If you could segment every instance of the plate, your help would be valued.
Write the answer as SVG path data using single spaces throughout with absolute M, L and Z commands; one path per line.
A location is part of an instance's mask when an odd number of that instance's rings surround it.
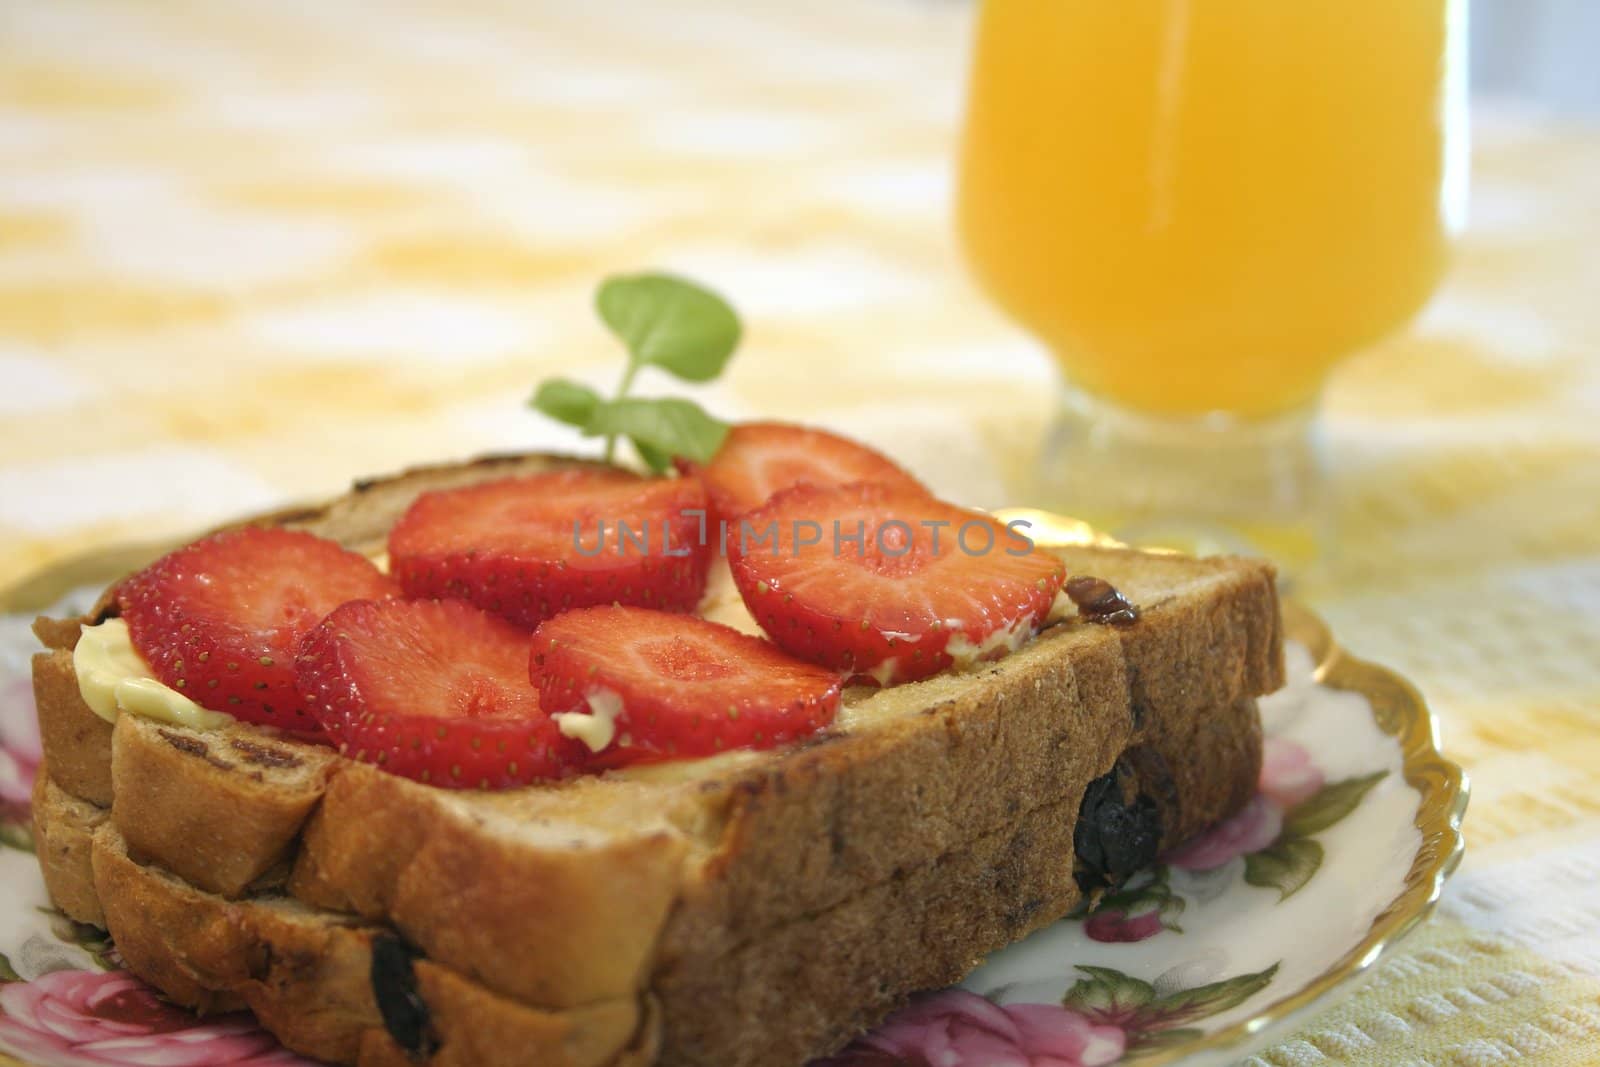
M 1459 767 L 1438 755 L 1434 721 L 1419 693 L 1399 675 L 1345 653 L 1315 613 L 1286 601 L 1290 684 L 1262 702 L 1267 752 L 1258 795 L 1241 814 L 1178 851 L 1085 914 L 1072 916 L 993 956 L 957 987 L 918 998 L 873 1033 L 826 1062 L 828 1067 L 1012 1067 L 1095 1067 L 1113 1063 L 1210 1065 L 1231 1062 L 1281 1035 L 1307 1012 L 1344 990 L 1427 915 L 1460 858 L 1467 783 Z M 0 657 L 0 1063 L 80 1067 L 301 1063 L 244 1014 L 200 1020 L 167 1004 L 119 967 L 115 950 L 100 931 L 72 923 L 49 906 L 31 851 L 26 795 L 39 754 L 27 670 L 30 613 L 81 586 L 68 604 L 87 607 L 103 584 L 157 553 L 153 546 L 74 559 L 1 596 Z M 1001 518 L 1027 518 L 1040 543 L 1111 543 L 1081 523 L 1048 513 L 1016 510 Z

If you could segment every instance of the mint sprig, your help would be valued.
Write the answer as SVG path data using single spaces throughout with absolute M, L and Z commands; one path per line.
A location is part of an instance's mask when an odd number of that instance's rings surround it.
M 530 407 L 578 430 L 586 437 L 605 437 L 605 459 L 613 460 L 617 439 L 626 437 L 647 467 L 659 473 L 669 469 L 675 456 L 706 463 L 716 453 L 728 431 L 728 425 L 705 412 L 698 404 L 683 398 L 642 398 L 628 395 L 639 371 L 654 366 L 684 381 L 702 383 L 716 379 L 737 348 L 743 329 L 731 307 L 716 293 L 685 279 L 659 272 L 608 277 L 597 292 L 596 309 L 601 319 L 624 344 L 629 356 L 614 397 L 609 400 L 582 383 L 558 378 L 543 382 L 530 400 Z
M 707 382 L 717 378 L 733 353 L 741 337 L 741 325 L 733 309 L 717 294 L 690 281 L 669 275 L 648 273 L 607 278 L 597 292 L 596 307 L 601 318 L 630 350 L 630 371 L 644 365 L 657 366 L 688 382 Z

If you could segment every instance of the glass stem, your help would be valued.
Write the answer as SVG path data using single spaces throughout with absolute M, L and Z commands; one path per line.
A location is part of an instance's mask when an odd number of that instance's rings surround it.
M 1220 413 L 1172 417 L 1133 411 L 1069 386 L 1044 447 L 1038 469 L 1037 497 L 1049 507 L 1074 515 L 1129 543 L 1202 553 L 1230 552 L 1271 555 L 1289 574 L 1305 570 L 1326 546 L 1326 473 L 1316 404 L 1264 418 L 1246 418 Z

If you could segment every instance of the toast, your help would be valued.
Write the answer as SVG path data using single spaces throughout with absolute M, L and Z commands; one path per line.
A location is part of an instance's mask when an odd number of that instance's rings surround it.
M 1074 546 L 1057 550 L 1071 571 L 1104 577 L 1142 608 L 1138 623 L 1122 629 L 1067 617 L 1000 662 L 882 690 L 851 689 L 833 727 L 783 749 L 656 765 L 501 794 L 434 789 L 246 724 L 204 733 L 125 715 L 112 727 L 82 705 L 70 654 L 81 627 L 116 611 L 109 593 L 83 620 L 40 620 L 35 680 L 47 768 L 35 813 L 46 880 L 56 904 L 75 918 L 107 926 L 133 970 L 181 1002 L 212 1010 L 248 1003 L 289 1047 L 336 1062 L 536 1063 L 794 1064 L 835 1049 L 918 990 L 953 982 L 990 952 L 1062 916 L 1090 894 L 1240 807 L 1253 792 L 1261 754 L 1255 698 L 1282 684 L 1281 631 L 1272 572 L 1265 563 Z M 367 553 L 381 551 L 387 528 L 421 491 L 580 463 L 559 457 L 519 456 L 420 470 L 360 485 L 332 504 L 253 520 L 308 530 Z M 1099 840 L 1104 826 L 1133 824 L 1146 830 L 1138 842 Z

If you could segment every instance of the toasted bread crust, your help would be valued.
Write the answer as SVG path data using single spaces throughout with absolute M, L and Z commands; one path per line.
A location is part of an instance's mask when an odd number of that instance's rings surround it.
M 94 879 L 106 907 L 106 923 L 129 967 L 181 1003 L 208 1013 L 247 1006 L 287 1045 L 304 1054 L 341 1063 L 417 1062 L 386 1033 L 371 979 L 373 939 L 393 936 L 383 928 L 310 910 L 282 898 L 233 901 L 199 891 L 171 874 L 133 861 L 114 826 L 104 823 L 91 834 Z M 642 1028 L 641 1001 L 631 996 L 564 1013 L 541 1012 L 496 995 L 428 960 L 415 961 L 415 987 L 428 1011 L 427 1038 L 434 1064 L 467 1065 L 529 1063 L 587 1067 L 639 1062 L 638 1049 L 653 1048 L 653 1035 Z
M 687 842 L 663 826 L 598 837 L 557 826 L 535 841 L 508 825 L 499 832 L 481 832 L 492 815 L 451 795 L 357 764 L 336 775 L 308 832 L 290 889 L 299 896 L 389 921 L 429 954 L 500 992 L 540 1006 L 566 1008 L 639 992 L 647 983 L 653 945 L 675 899 Z
M 35 654 L 32 661 L 34 693 L 40 728 L 42 748 L 55 769 L 54 779 L 67 793 L 102 807 L 110 807 L 113 797 L 111 746 L 113 725 L 97 715 L 82 701 L 70 649 L 59 648 Z
M 338 757 L 326 747 L 289 743 L 257 731 L 238 729 L 202 736 L 123 715 L 112 733 L 113 816 L 133 856 L 152 858 L 199 889 L 233 898 L 292 858 L 299 831 L 319 800 Z
M 820 1054 L 882 1015 L 913 989 L 952 981 L 986 953 L 1063 914 L 1083 898 L 1072 873 L 1073 829 L 1086 786 L 1122 761 L 1161 810 L 1163 843 L 1169 847 L 1243 804 L 1254 788 L 1261 742 L 1253 698 L 1282 684 L 1281 634 L 1271 567 L 1247 560 L 1192 560 L 1110 549 L 1063 549 L 1071 570 L 1108 578 L 1143 608 L 1143 618 L 1123 630 L 1069 619 L 999 664 L 855 699 L 838 727 L 786 751 L 735 756 L 660 774 L 625 775 L 498 795 L 447 793 L 244 727 L 205 736 L 124 717 L 115 732 L 80 705 L 64 624 L 42 621 L 37 630 L 59 647 L 34 661 L 47 764 L 66 793 L 105 805 L 133 857 L 180 875 L 189 891 L 239 898 L 274 882 L 292 862 L 287 890 L 303 904 L 393 927 L 472 991 L 557 1015 L 605 1002 L 661 999 L 661 1063 L 776 1064 Z M 419 491 L 574 462 L 542 457 L 504 457 L 368 483 L 330 505 L 267 517 L 371 551 Z M 178 998 L 203 1004 L 205 989 L 237 994 L 233 978 L 149 952 L 133 968 Z M 114 933 L 160 937 L 164 920 L 106 909 Z M 229 747 L 239 739 L 298 762 L 292 775 L 279 762 L 247 767 Z M 333 1059 L 379 1056 L 380 1039 L 346 1037 Z M 85 622 L 115 609 L 108 595 Z M 762 1018 L 759 1035 L 742 1022 Z
M 105 920 L 93 879 L 92 860 L 92 834 L 107 820 L 109 813 L 103 808 L 68 793 L 57 786 L 46 767 L 41 766 L 37 772 L 32 792 L 31 811 L 35 850 L 48 893 L 58 908 L 72 920 L 104 928 Z

